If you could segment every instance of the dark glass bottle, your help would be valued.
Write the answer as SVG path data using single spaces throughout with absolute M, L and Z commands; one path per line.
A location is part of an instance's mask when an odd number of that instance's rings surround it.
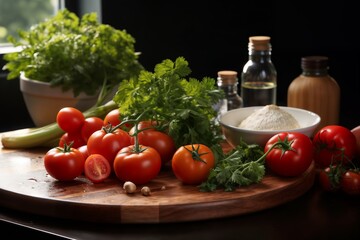
M 249 38 L 248 50 L 249 58 L 246 64 L 244 65 L 241 77 L 241 94 L 243 101 L 243 107 L 254 106 L 263 106 L 272 104 L 276 104 L 277 78 L 277 72 L 271 58 L 272 47 L 270 41 L 270 37 L 266 36 L 253 36 Z
M 288 107 L 293 107 L 300 108 L 311 111 L 319 115 L 321 119 L 321 122 L 316 131 L 327 125 L 338 124 L 339 120 L 340 102 L 340 88 L 335 79 L 328 74 L 328 57 L 324 56 L 309 56 L 301 58 L 301 65 L 302 73 L 292 81 L 288 88 L 287 103 Z

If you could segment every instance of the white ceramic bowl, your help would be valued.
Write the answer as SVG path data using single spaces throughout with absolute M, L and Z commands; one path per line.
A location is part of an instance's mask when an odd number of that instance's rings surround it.
M 78 97 L 74 97 L 73 92 L 71 91 L 63 92 L 60 87 L 51 87 L 49 83 L 45 82 L 38 81 L 26 78 L 22 72 L 20 79 L 20 89 L 23 95 L 24 100 L 28 111 L 36 127 L 40 127 L 51 123 L 56 122 L 56 116 L 59 110 L 64 107 L 74 107 L 82 111 L 84 111 L 91 107 L 96 103 L 98 94 L 91 96 L 86 95 L 85 93 L 81 93 Z
M 273 136 L 278 133 L 286 131 L 289 132 L 300 132 L 310 137 L 313 135 L 316 128 L 320 122 L 320 116 L 310 111 L 305 110 L 297 108 L 288 107 L 282 106 L 278 106 L 283 110 L 287 111 L 289 113 L 297 120 L 300 125 L 300 128 L 289 130 L 252 130 L 239 128 L 238 125 L 247 117 L 257 110 L 263 108 L 263 106 L 256 106 L 252 107 L 248 107 L 231 110 L 227 112 L 220 116 L 219 121 L 224 135 L 229 144 L 234 147 L 240 143 L 241 139 L 248 144 L 257 144 L 261 146 L 265 146 L 266 142 Z

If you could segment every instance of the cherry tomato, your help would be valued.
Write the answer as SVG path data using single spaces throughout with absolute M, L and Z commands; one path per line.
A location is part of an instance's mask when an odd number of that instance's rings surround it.
M 314 149 L 314 160 L 318 167 L 323 168 L 330 166 L 330 164 L 347 163 L 352 160 L 357 152 L 356 138 L 352 132 L 348 129 L 342 126 L 334 125 L 328 125 L 319 130 L 315 135 L 313 139 Z
M 83 173 L 85 160 L 81 152 L 75 148 L 66 145 L 64 148 L 56 147 L 51 149 L 45 154 L 44 159 L 44 165 L 46 170 L 49 175 L 56 179 L 60 181 L 69 181 L 74 179 L 79 176 Z
M 104 126 L 106 126 L 110 124 L 115 127 L 115 126 L 119 125 L 122 121 L 121 116 L 119 109 L 115 109 L 111 111 L 110 111 L 105 117 L 103 121 L 104 122 Z M 127 130 L 129 129 L 134 125 L 130 123 L 125 123 L 125 124 L 121 126 L 121 129 L 125 129 Z
M 144 184 L 150 181 L 156 177 L 160 171 L 161 167 L 161 158 L 159 153 L 152 147 L 144 146 L 139 145 L 139 151 L 136 151 L 134 144 L 124 148 L 119 151 L 115 158 L 113 167 L 117 178 L 124 182 L 126 181 L 130 181 L 136 184 Z
M 66 132 L 71 133 L 80 131 L 81 127 L 83 124 L 85 120 L 83 113 L 79 110 L 73 107 L 65 107 L 61 109 L 60 109 L 57 115 L 56 121 L 60 128 Z
M 265 145 L 264 151 L 265 153 L 272 147 L 274 148 L 266 155 L 265 162 L 267 167 L 273 172 L 281 176 L 289 177 L 293 177 L 298 176 L 305 172 L 311 164 L 312 162 L 313 147 L 312 142 L 310 138 L 304 134 L 297 132 L 282 132 L 275 135 L 269 139 Z
M 323 190 L 330 192 L 335 192 L 339 190 L 340 186 L 340 180 L 342 176 L 342 168 L 338 166 L 337 166 L 329 165 L 331 166 L 324 168 L 326 169 L 320 169 L 319 172 L 318 177 L 320 185 L 321 186 Z
M 93 132 L 94 132 L 101 129 L 104 126 L 103 121 L 101 118 L 97 117 L 89 117 L 85 119 L 84 123 L 81 128 L 81 135 L 85 141 L 86 142 Z
M 215 165 L 215 158 L 213 153 L 211 149 L 205 145 L 201 144 L 192 144 L 183 146 L 177 149 L 173 156 L 172 161 L 172 169 L 175 175 L 179 180 L 185 184 L 190 184 L 192 185 L 199 184 L 206 180 L 211 170 Z
M 112 169 L 110 165 L 108 160 L 103 156 L 99 154 L 91 154 L 86 158 L 84 168 L 85 175 L 90 181 L 94 183 L 98 183 L 102 182 L 110 176 Z
M 142 145 L 152 147 L 156 149 L 160 155 L 161 156 L 162 164 L 163 165 L 170 161 L 176 149 L 174 141 L 170 136 L 163 132 L 154 130 L 146 130 L 138 133 L 138 143 Z M 131 144 L 134 144 L 135 140 L 135 137 L 131 137 Z
M 121 123 L 120 114 L 120 113 L 119 109 L 115 109 L 111 111 L 105 116 L 105 117 L 103 121 L 103 125 L 105 125 L 105 126 L 109 124 L 109 122 L 112 126 L 116 126 Z
M 341 183 L 340 184 L 342 191 L 350 195 L 360 195 L 360 173 L 352 170 L 347 170 L 344 174 L 341 179 Z
M 152 131 L 156 130 L 156 122 L 154 121 L 140 121 L 138 124 L 138 130 L 148 131 Z M 129 130 L 129 134 L 132 136 L 134 134 L 135 130 L 135 126 L 134 126 Z
M 77 148 L 83 155 L 85 160 L 86 158 L 87 160 L 87 158 L 89 155 L 88 148 L 87 150 L 87 145 L 83 145 Z
M 81 147 L 81 146 L 86 144 L 86 143 L 82 136 L 80 131 L 76 132 L 70 133 L 67 132 L 62 135 L 59 141 L 59 145 L 60 147 L 64 147 L 64 144 L 70 145 L 72 143 L 71 147 L 77 148 Z
M 108 132 L 108 128 L 105 128 L 94 132 L 89 138 L 87 143 L 88 149 L 89 154 L 96 154 L 94 153 L 100 154 L 106 158 L 109 162 L 112 167 L 116 154 L 123 148 L 130 145 L 130 135 L 125 131 L 120 129 L 116 129 Z

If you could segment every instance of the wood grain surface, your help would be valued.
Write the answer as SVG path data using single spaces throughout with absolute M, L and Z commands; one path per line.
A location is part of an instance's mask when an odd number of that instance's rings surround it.
M 247 187 L 239 187 L 235 192 L 225 192 L 221 189 L 214 192 L 200 192 L 196 186 L 184 185 L 175 178 L 170 167 L 163 168 L 157 178 L 147 184 L 152 192 L 150 196 L 144 196 L 139 192 L 142 186 L 138 186 L 137 191 L 133 194 L 126 194 L 122 188 L 122 183 L 113 176 L 104 183 L 93 184 L 84 177 L 79 177 L 70 182 L 58 182 L 47 174 L 43 164 L 43 157 L 47 149 L 16 150 L 4 149 L 0 146 L 0 205 L 15 210 L 58 218 L 107 223 L 153 223 L 193 221 L 218 218 L 246 214 L 274 207 L 292 200 L 302 195 L 313 185 L 315 177 L 315 168 L 313 164 L 302 176 L 294 178 L 283 178 L 267 174 L 261 182 Z

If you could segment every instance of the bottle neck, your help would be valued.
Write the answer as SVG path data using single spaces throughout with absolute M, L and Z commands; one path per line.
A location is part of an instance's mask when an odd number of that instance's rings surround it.
M 249 49 L 249 60 L 255 61 L 259 62 L 264 61 L 270 62 L 271 60 L 271 50 L 261 50 Z
M 307 76 L 324 76 L 328 75 L 328 69 L 326 68 L 311 69 L 307 69 L 303 68 L 302 71 L 302 75 Z
M 270 43 L 270 38 L 265 36 L 265 37 L 257 36 L 259 37 L 251 37 L 249 42 L 248 45 L 248 50 L 249 60 L 260 62 L 263 61 L 271 61 L 271 53 L 272 47 Z
M 304 57 L 301 59 L 301 63 L 302 75 L 307 76 L 324 76 L 328 75 L 328 58 L 325 56 L 307 56 L 309 57 Z

